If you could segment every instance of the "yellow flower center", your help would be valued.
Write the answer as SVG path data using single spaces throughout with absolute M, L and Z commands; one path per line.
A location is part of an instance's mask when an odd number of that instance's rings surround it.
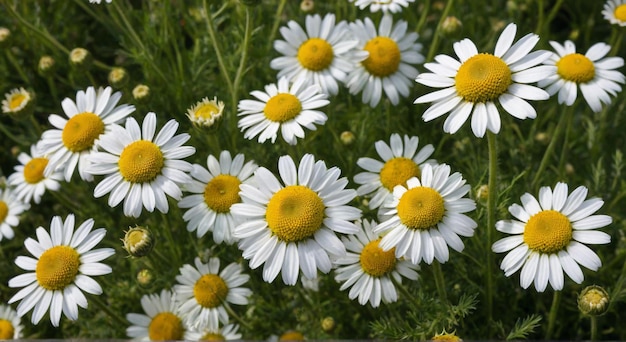
M 203 119 L 210 120 L 212 117 L 220 112 L 219 107 L 212 103 L 204 103 L 196 110 L 194 114 L 196 119 Z
M 592 80 L 595 76 L 595 67 L 592 61 L 582 54 L 576 53 L 572 53 L 561 58 L 556 64 L 557 68 L 557 72 L 563 79 L 577 83 L 585 83 Z
M 280 336 L 279 341 L 303 341 L 305 340 L 303 334 L 297 331 L 289 331 L 284 333 Z
M 121 175 L 126 181 L 134 183 L 145 183 L 154 180 L 160 173 L 164 165 L 164 160 L 163 153 L 157 145 L 147 140 L 138 140 L 125 147 L 120 156 L 118 163 Z
M 220 276 L 213 274 L 205 274 L 194 284 L 194 295 L 198 304 L 205 308 L 215 308 L 221 305 L 221 303 L 225 300 L 229 290 L 225 282 Z
M 525 225 L 523 236 L 524 241 L 528 246 L 532 250 L 548 254 L 552 254 L 564 249 L 569 244 L 572 239 L 573 231 L 571 223 L 567 217 L 558 211 L 552 210 L 544 210 L 532 216 Z
M 241 202 L 241 199 L 239 195 L 239 187 L 241 182 L 237 177 L 230 175 L 220 174 L 209 181 L 204 190 L 204 201 L 210 209 L 218 213 L 226 213 L 230 212 L 230 208 L 233 204 Z
M 218 333 L 207 333 L 200 338 L 200 341 L 225 341 L 225 340 L 224 336 Z
M 398 215 L 402 223 L 410 229 L 419 229 L 428 230 L 442 220 L 445 212 L 444 201 L 441 195 L 434 189 L 421 186 L 410 189 L 402 195 L 397 206 Z
M 506 92 L 508 88 L 512 83 L 511 71 L 508 66 L 502 59 L 490 54 L 482 53 L 474 56 L 465 61 L 460 67 L 455 78 L 455 84 L 458 94 L 467 102 L 478 103 L 482 103 L 496 100 L 501 95 Z
M 326 40 L 319 38 L 311 38 L 301 44 L 298 50 L 297 55 L 298 60 L 304 68 L 314 71 L 320 71 L 329 67 L 334 58 L 334 53 L 333 48 Z
M 176 315 L 170 312 L 159 312 L 152 320 L 148 328 L 149 339 L 153 341 L 176 340 L 182 340 L 184 336 L 184 328 L 181 319 Z
M 4 221 L 8 215 L 8 206 L 5 201 L 0 200 L 0 224 L 3 223 L 4 223 Z
M 295 118 L 302 110 L 302 105 L 299 99 L 295 95 L 288 93 L 280 93 L 269 99 L 266 104 L 264 110 L 265 115 L 269 120 L 281 123 Z
M 395 247 L 385 252 L 379 246 L 380 239 L 369 242 L 363 249 L 360 255 L 360 263 L 364 272 L 374 277 L 380 277 L 389 273 L 395 269 L 396 262 L 395 251 Z
M 27 183 L 32 184 L 36 184 L 40 182 L 44 177 L 44 170 L 48 163 L 48 158 L 33 158 L 25 165 L 24 170 L 24 178 Z
M 369 51 L 369 57 L 361 63 L 370 74 L 379 77 L 385 77 L 397 72 L 401 59 L 401 53 L 396 42 L 388 37 L 375 37 L 367 42 L 363 50 Z
M 8 340 L 13 339 L 14 335 L 14 328 L 11 322 L 5 319 L 0 319 L 0 340 Z
M 281 240 L 285 242 L 295 242 L 303 240 L 312 236 L 317 230 L 321 228 L 324 217 L 325 206 L 321 198 L 312 190 L 306 186 L 296 185 L 292 185 L 284 188 L 275 193 L 267 205 L 266 220 L 271 231 Z
M 614 14 L 615 18 L 621 21 L 626 21 L 626 4 L 622 4 L 622 5 L 617 6 L 614 11 Z
M 67 149 L 73 152 L 80 152 L 90 148 L 93 146 L 94 142 L 104 131 L 104 124 L 98 115 L 88 112 L 84 112 L 74 116 L 68 120 L 62 132 L 62 141 Z
M 14 110 L 20 107 L 25 100 L 26 100 L 26 96 L 24 94 L 18 93 L 11 96 L 9 102 L 9 108 L 10 110 Z
M 63 289 L 73 282 L 79 271 L 80 261 L 78 252 L 73 248 L 63 245 L 59 245 L 51 248 L 43 252 L 39 258 L 36 267 L 36 277 L 39 285 L 45 289 L 50 291 Z
M 421 171 L 418 165 L 411 159 L 403 157 L 397 157 L 391 159 L 386 162 L 380 172 L 380 178 L 382 185 L 390 191 L 397 185 L 402 185 L 406 186 L 406 181 L 413 177 L 418 177 L 421 175 Z

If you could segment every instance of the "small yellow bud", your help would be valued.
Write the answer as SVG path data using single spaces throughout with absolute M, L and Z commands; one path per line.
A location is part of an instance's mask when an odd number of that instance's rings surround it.
M 345 145 L 348 146 L 352 144 L 353 144 L 356 139 L 355 135 L 350 131 L 345 131 L 341 133 L 340 138 L 341 142 Z
M 323 331 L 327 333 L 329 333 L 333 331 L 335 327 L 335 320 L 332 318 L 334 317 L 326 316 L 321 322 L 321 326 Z
M 0 27 L 0 47 L 8 47 L 10 42 L 11 32 L 8 28 L 2 27 Z
M 575 172 L 575 170 L 574 166 L 570 163 L 566 163 L 565 166 L 565 170 L 566 174 L 571 175 L 573 175 Z
M 453 16 L 449 16 L 444 19 L 441 27 L 443 36 L 447 38 L 453 38 L 458 37 L 461 32 L 462 28 L 462 23 L 457 17 Z
M 150 94 L 150 89 L 147 85 L 141 84 L 139 84 L 133 88 L 132 93 L 133 96 L 136 101 L 140 102 L 144 101 L 148 99 Z
M 544 132 L 538 132 L 534 137 L 536 141 L 540 143 L 545 145 L 549 143 L 550 139 L 550 135 Z
M 56 69 L 56 64 L 54 58 L 50 56 L 46 55 L 41 57 L 38 63 L 38 70 L 39 74 L 43 77 L 51 77 L 54 73 Z
M 125 249 L 131 256 L 136 257 L 142 257 L 148 255 L 151 251 L 154 246 L 154 242 L 152 236 L 152 234 L 148 228 L 140 226 L 132 228 L 125 232 L 125 236 L 123 240 L 123 245 Z
M 587 315 L 596 316 L 604 314 L 607 310 L 609 305 L 610 300 L 609 295 L 602 287 L 595 285 L 591 285 L 584 288 L 578 297 L 578 308 L 582 313 Z
M 300 4 L 300 10 L 304 12 L 310 12 L 314 10 L 315 4 L 313 0 L 303 0 Z
M 91 65 L 92 61 L 92 57 L 89 51 L 83 48 L 78 47 L 73 49 L 70 53 L 69 57 L 70 65 L 78 69 L 83 70 L 88 69 Z
M 119 67 L 115 67 L 110 70 L 108 77 L 108 80 L 111 85 L 116 88 L 120 88 L 126 85 L 127 84 L 129 79 L 128 74 L 124 68 Z
M 489 189 L 488 185 L 484 184 L 477 189 L 476 194 L 476 198 L 483 201 L 487 200 L 489 196 Z
M 201 128 L 209 128 L 214 126 L 221 121 L 224 108 L 224 104 L 222 101 L 218 101 L 216 96 L 212 101 L 205 97 L 205 98 L 198 102 L 192 107 L 188 109 L 187 114 L 188 117 L 195 126 Z
M 154 279 L 153 273 L 148 269 L 141 269 L 137 274 L 136 278 L 139 284 L 142 286 L 146 287 L 150 285 Z

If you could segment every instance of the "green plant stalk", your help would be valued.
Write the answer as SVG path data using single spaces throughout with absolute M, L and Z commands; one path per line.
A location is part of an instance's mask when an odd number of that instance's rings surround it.
M 397 281 L 392 275 L 390 279 L 394 285 L 405 298 L 407 300 L 414 303 L 416 302 L 415 297 L 406 289 L 402 283 Z
M 10 63 L 18 73 L 22 79 L 22 80 L 25 84 L 30 85 L 30 81 L 23 69 L 15 59 L 10 49 L 6 49 L 5 51 L 6 53 L 5 54 Z
M 491 249 L 496 221 L 495 218 L 497 193 L 497 145 L 496 134 L 487 131 L 489 163 L 488 188 L 487 213 L 487 217 L 486 238 L 487 242 L 486 251 L 487 252 L 485 269 L 486 277 L 487 316 L 489 329 L 489 336 L 492 332 L 491 323 L 493 320 L 493 296 L 494 292 L 493 275 L 493 269 L 494 257 Z
M 435 54 L 438 49 L 439 42 L 441 34 L 439 32 L 445 19 L 448 15 L 453 4 L 454 4 L 454 0 L 448 0 L 447 4 L 443 11 L 438 23 L 436 32 L 434 32 L 433 37 L 427 57 L 425 61 L 428 62 L 432 60 Z
M 568 143 L 571 131 L 572 131 L 572 125 L 574 109 L 565 112 L 566 120 L 565 127 L 566 127 L 564 139 L 561 153 L 559 161 L 558 173 L 560 178 L 563 179 L 564 177 L 564 172 L 566 157 L 568 149 Z
M 111 310 L 111 308 L 102 301 L 98 296 L 95 295 L 90 297 L 91 301 L 100 309 L 105 312 L 105 313 L 119 324 L 123 326 L 127 326 L 128 322 L 117 314 Z
M 237 113 L 237 107 L 239 99 L 239 90 L 242 79 L 247 61 L 252 30 L 251 29 L 249 9 L 246 6 L 245 11 L 245 28 L 240 59 L 238 68 L 236 72 L 233 84 L 233 89 L 231 93 L 231 105 L 234 112 L 232 113 Z M 229 119 L 230 132 L 238 132 L 237 125 L 236 115 L 232 115 Z M 231 134 L 231 149 L 236 150 L 237 134 Z
M 4 135 L 17 144 L 22 146 L 26 146 L 27 145 L 24 139 L 19 138 L 11 133 L 0 121 L 0 130 Z
M 557 0 L 555 4 L 553 5 L 551 10 L 548 15 L 545 21 L 542 25 L 543 26 L 549 26 L 552 21 L 556 15 L 559 11 L 560 8 L 563 3 L 563 0 Z M 543 29 L 543 28 L 544 27 L 540 28 Z M 542 31 L 538 32 L 541 33 L 541 32 Z
M 445 285 L 444 275 L 441 268 L 441 264 L 436 260 L 432 264 L 432 269 L 435 280 L 437 291 L 439 296 L 442 303 L 446 304 L 448 303 L 447 294 L 446 290 Z
M 423 3 L 423 10 L 421 14 L 418 22 L 416 26 L 415 32 L 422 32 L 422 29 L 428 16 L 429 11 L 430 7 L 430 0 L 425 0 Z
M 590 333 L 590 337 L 591 341 L 597 341 L 598 339 L 598 331 L 597 320 L 597 316 L 593 315 L 590 318 L 590 328 L 591 332 Z
M 535 30 L 536 34 L 542 32 L 544 21 L 544 10 L 545 12 L 544 4 L 544 0 L 538 0 L 537 3 L 537 9 L 538 7 L 537 14 L 537 25 Z
M 555 324 L 556 320 L 562 292 L 560 291 L 554 291 L 553 299 L 548 318 L 548 326 L 545 337 L 546 340 L 551 340 L 553 336 Z
M 233 319 L 239 323 L 239 324 L 245 328 L 250 331 L 253 331 L 253 327 L 238 315 L 230 306 L 226 301 L 225 302 L 224 300 L 223 305 L 227 312 L 229 316 L 230 317 L 235 318 Z
M 274 17 L 274 21 L 269 35 L 267 49 L 268 53 L 270 52 L 273 46 L 273 42 L 276 36 L 281 20 L 284 9 L 287 2 L 286 0 L 280 0 L 276 13 Z
M 566 126 L 567 118 L 570 114 L 567 112 L 573 112 L 573 106 L 570 106 L 569 109 L 566 109 L 566 113 L 562 114 L 552 135 L 552 138 L 548 146 L 545 151 L 539 166 L 532 181 L 531 185 L 533 189 L 536 187 L 541 175 L 546 168 L 548 164 L 554 150 L 556 144 L 562 132 L 564 127 Z
M 206 22 L 207 30 L 209 34 L 218 63 L 218 66 L 221 72 L 228 89 L 229 94 L 233 94 L 235 92 L 232 81 L 230 77 L 228 69 L 225 63 L 220 44 L 217 38 L 213 18 L 209 11 L 209 7 L 206 0 L 204 0 L 203 3 L 204 10 L 206 14 Z M 235 111 L 232 113 L 236 113 L 236 109 L 232 109 Z

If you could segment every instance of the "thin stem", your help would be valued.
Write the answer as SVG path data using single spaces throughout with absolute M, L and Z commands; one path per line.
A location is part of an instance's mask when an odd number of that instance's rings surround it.
M 12 53 L 10 49 L 5 50 L 6 54 L 5 55 L 11 64 L 18 73 L 22 79 L 25 84 L 30 85 L 30 81 L 23 69 L 16 60 Z
M 597 316 L 593 315 L 590 318 L 590 328 L 591 332 L 590 333 L 590 337 L 591 341 L 597 341 L 598 339 L 598 333 Z
M 416 301 L 414 296 L 404 287 L 402 283 L 398 281 L 392 276 L 390 278 L 396 289 L 398 289 L 401 294 L 409 301 L 411 302 L 415 302 Z
M 237 130 L 237 122 L 235 113 L 237 112 L 237 108 L 239 97 L 239 89 L 247 62 L 248 54 L 248 49 L 250 44 L 251 34 L 252 33 L 250 21 L 250 15 L 247 6 L 245 9 L 245 27 L 240 60 L 233 84 L 233 90 L 231 93 L 231 104 L 233 112 L 233 115 L 229 117 L 230 131 L 235 133 Z M 231 134 L 232 140 L 231 149 L 235 150 L 236 148 L 237 134 Z
M 548 15 L 543 25 L 544 26 L 549 26 L 552 21 L 558 12 L 563 2 L 563 0 L 557 0 L 555 4 L 553 5 L 551 10 Z
M 440 299 L 442 303 L 448 303 L 447 296 L 447 292 L 446 292 L 444 276 L 441 268 L 441 264 L 437 261 L 435 260 L 432 265 L 432 269 L 435 280 L 436 286 Z
M 274 21 L 267 41 L 268 43 L 267 51 L 269 52 L 273 46 L 273 42 L 276 36 L 277 31 L 282 19 L 282 14 L 284 10 L 285 6 L 287 2 L 286 0 L 281 0 L 277 8 L 276 14 L 274 16 Z
M 491 248 L 493 241 L 493 231 L 495 227 L 496 202 L 498 193 L 497 188 L 497 146 L 496 135 L 488 130 L 487 134 L 488 142 L 489 168 L 488 183 L 487 218 L 487 225 L 486 230 L 487 248 L 485 248 L 487 253 L 486 260 L 486 280 L 487 312 L 488 324 L 491 328 L 491 323 L 493 319 L 493 297 L 494 289 L 492 268 L 493 270 L 494 257 Z M 490 335 L 492 330 L 489 327 Z
M 423 10 L 421 14 L 418 22 L 416 26 L 416 31 L 417 33 L 421 32 L 422 28 L 423 27 L 428 16 L 429 11 L 430 7 L 430 0 L 425 0 L 423 3 Z
M 438 50 L 439 40 L 441 35 L 439 32 L 445 19 L 448 15 L 449 12 L 452 7 L 454 0 L 448 0 L 447 4 L 443 11 L 439 21 L 437 25 L 437 29 L 435 33 L 434 31 L 433 37 L 428 54 L 426 61 L 430 61 L 433 59 L 434 55 Z
M 224 78 L 229 93 L 232 94 L 234 93 L 233 83 L 230 77 L 228 70 L 226 66 L 220 45 L 217 36 L 215 29 L 213 18 L 209 10 L 209 7 L 206 0 L 203 1 L 204 10 L 206 14 L 206 22 L 207 30 L 209 34 L 215 53 L 218 63 L 219 68 Z
M 223 302 L 223 305 L 230 317 L 234 318 L 239 324 L 245 328 L 250 331 L 253 331 L 253 327 L 249 324 L 236 313 L 230 306 L 227 302 Z
M 7 137 L 14 142 L 19 145 L 27 145 L 24 140 L 24 139 L 18 137 L 14 135 L 0 122 L 0 131 Z
M 538 14 L 537 19 L 537 25 L 535 31 L 535 32 L 539 33 L 542 32 L 543 28 L 544 20 L 544 10 L 545 12 L 544 4 L 544 0 L 538 0 L 537 3 L 538 10 L 537 13 Z
M 548 327 L 546 333 L 545 340 L 551 340 L 554 332 L 555 323 L 557 319 L 557 315 L 561 297 L 561 291 L 554 291 L 553 299 L 548 318 Z
M 565 166 L 566 157 L 568 149 L 568 143 L 570 135 L 572 128 L 573 114 L 574 110 L 570 110 L 565 112 L 566 120 L 565 127 L 566 127 L 561 154 L 560 156 L 559 163 L 558 173 L 560 178 L 563 179 L 564 168 Z
M 91 301 L 101 310 L 105 312 L 105 313 L 119 324 L 123 326 L 127 326 L 129 324 L 128 323 L 125 319 L 121 317 L 116 313 L 111 310 L 110 306 L 106 304 L 97 296 L 91 296 Z
M 559 121 L 552 135 L 552 138 L 548 146 L 540 163 L 539 167 L 536 172 L 531 184 L 533 189 L 536 187 L 541 175 L 546 168 L 551 159 L 552 153 L 564 127 L 565 127 L 568 115 L 567 113 L 563 113 L 559 119 Z M 565 111 L 573 111 L 573 105 Z

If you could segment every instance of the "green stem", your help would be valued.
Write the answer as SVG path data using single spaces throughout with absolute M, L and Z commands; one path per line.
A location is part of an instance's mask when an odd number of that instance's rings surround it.
M 240 60 L 233 84 L 233 90 L 231 93 L 231 105 L 233 115 L 229 117 L 230 132 L 237 132 L 237 121 L 236 119 L 237 107 L 239 99 L 239 92 L 240 86 L 246 65 L 248 56 L 248 50 L 252 33 L 250 21 L 250 15 L 247 6 L 245 9 L 245 27 Z M 231 149 L 236 151 L 237 134 L 231 134 Z
M 545 151 L 541 161 L 539 167 L 536 172 L 531 184 L 533 189 L 536 187 L 541 175 L 546 168 L 549 162 L 553 152 L 556 144 L 562 132 L 564 127 L 566 126 L 567 118 L 569 116 L 568 111 L 573 112 L 573 106 L 570 106 L 570 108 L 566 110 L 566 113 L 562 113 L 562 114 L 552 135 L 550 143 Z
M 591 341 L 597 341 L 598 339 L 598 331 L 597 320 L 597 316 L 593 315 L 590 318 L 590 328 L 591 332 L 590 333 L 590 337 Z
M 493 271 L 494 257 L 491 249 L 496 221 L 496 204 L 498 192 L 497 189 L 497 146 L 496 135 L 488 130 L 487 134 L 488 142 L 489 168 L 488 183 L 487 217 L 486 238 L 487 246 L 485 249 L 487 253 L 486 260 L 486 282 L 487 312 L 488 324 L 490 328 L 493 320 L 493 295 L 494 291 L 493 276 Z M 489 330 L 491 336 L 491 327 Z
M 544 0 L 538 0 L 537 3 L 538 10 L 537 13 L 538 14 L 537 19 L 537 25 L 535 30 L 536 34 L 542 32 L 543 28 L 544 20 L 544 10 L 545 12 L 544 4 Z
M 15 143 L 19 145 L 27 146 L 25 145 L 27 145 L 24 140 L 25 139 L 19 138 L 11 133 L 4 125 L 4 124 L 0 122 L 0 131 L 7 137 Z
M 547 18 L 544 23 L 543 26 L 549 26 L 552 21 L 558 12 L 563 2 L 563 0 L 557 0 L 555 4 L 553 5 L 551 10 L 548 15 Z M 538 34 L 542 32 L 537 32 Z
M 90 298 L 93 303 L 101 310 L 103 311 L 110 317 L 119 324 L 123 326 L 127 326 L 129 324 L 128 323 L 125 319 L 121 317 L 116 313 L 111 310 L 110 306 L 106 304 L 97 296 L 91 296 Z
M 390 279 L 394 285 L 396 289 L 398 289 L 401 294 L 405 297 L 405 299 L 411 302 L 415 303 L 416 301 L 415 297 L 407 290 L 401 282 L 399 282 L 392 276 Z
M 207 2 L 207 0 L 203 0 L 203 3 L 205 14 L 207 30 L 209 34 L 215 53 L 218 63 L 218 65 L 230 94 L 234 93 L 233 83 L 230 77 L 227 66 L 226 66 L 222 52 L 221 46 L 220 46 L 215 29 L 213 18 L 210 11 Z
M 223 302 L 223 305 L 230 317 L 234 318 L 238 323 L 246 329 L 250 331 L 253 331 L 253 327 L 243 319 L 235 312 L 234 311 L 227 302 Z
M 420 16 L 418 23 L 417 23 L 415 32 L 422 32 L 422 28 L 424 25 L 428 16 L 429 11 L 430 7 L 430 0 L 425 0 L 423 3 L 423 10 Z
M 447 292 L 446 292 L 444 276 L 441 268 L 441 264 L 436 260 L 435 260 L 432 265 L 432 269 L 435 280 L 436 286 L 441 302 L 446 304 L 448 303 L 447 296 Z
M 439 21 L 437 25 L 437 30 L 433 34 L 433 40 L 432 40 L 426 61 L 427 62 L 431 61 L 438 50 L 438 47 L 441 34 L 438 32 L 441 28 L 443 23 L 454 3 L 454 0 L 448 0 L 447 4 L 443 11 Z
M 566 120 L 565 127 L 566 127 L 564 139 L 561 153 L 559 161 L 559 166 L 558 170 L 560 179 L 564 179 L 564 169 L 568 147 L 568 143 L 572 127 L 573 116 L 574 110 L 572 109 L 565 112 Z
M 30 81 L 23 69 L 15 59 L 10 49 L 6 49 L 5 51 L 6 53 L 5 54 L 10 63 L 18 73 L 26 85 L 30 85 Z
M 557 315 L 561 297 L 561 291 L 554 291 L 553 299 L 548 318 L 548 327 L 546 333 L 545 340 L 551 340 L 553 336 L 555 324 L 557 319 Z
M 282 19 L 282 14 L 284 10 L 285 6 L 287 2 L 286 0 L 280 0 L 280 2 L 277 8 L 276 14 L 274 16 L 274 21 L 267 41 L 268 43 L 267 52 L 271 51 L 275 37 Z

